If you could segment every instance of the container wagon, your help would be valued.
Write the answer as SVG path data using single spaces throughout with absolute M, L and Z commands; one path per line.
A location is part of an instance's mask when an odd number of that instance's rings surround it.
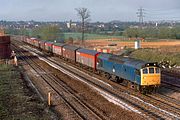
M 41 41 L 35 38 L 34 40 L 33 38 L 33 45 L 39 48 L 40 46 L 40 42 L 38 41 Z
M 76 62 L 76 50 L 80 49 L 79 48 L 79 47 L 68 45 L 67 45 L 63 47 L 63 57 L 66 59 Z
M 53 42 L 45 42 L 45 45 L 44 50 L 50 53 L 52 53 L 53 47 Z
M 96 50 L 90 50 L 81 48 L 77 50 L 76 53 L 76 62 L 80 63 L 89 67 L 94 68 L 92 69 L 96 70 L 96 65 L 97 57 L 100 52 L 94 51 Z
M 45 50 L 45 43 L 46 41 L 45 40 L 41 40 L 40 42 L 39 40 L 40 48 L 41 50 Z
M 53 45 L 53 49 L 52 47 L 53 51 L 53 54 L 60 56 L 64 55 L 63 54 L 63 46 L 67 45 L 66 44 L 60 43 L 56 43 L 54 44 Z

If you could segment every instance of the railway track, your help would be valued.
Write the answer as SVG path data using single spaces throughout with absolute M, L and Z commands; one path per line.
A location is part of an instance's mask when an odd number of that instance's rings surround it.
M 170 71 L 163 71 L 162 74 L 162 78 L 163 78 L 162 82 L 169 85 L 174 86 L 178 88 L 180 88 L 180 72 L 178 71 L 172 71 L 174 72 Z
M 137 97 L 130 94 L 128 93 L 130 92 L 124 92 L 124 90 L 122 89 L 118 92 L 114 90 L 111 87 L 107 89 L 107 86 L 103 86 L 102 83 L 98 83 L 93 81 L 87 80 L 87 76 L 85 79 L 83 76 L 80 76 L 78 75 L 83 73 L 79 73 L 79 70 L 72 69 L 70 66 L 68 71 L 70 71 L 74 74 L 80 78 L 102 90 L 104 90 L 110 94 L 112 94 L 114 98 L 115 97 L 133 106 L 138 109 L 143 114 L 150 117 L 151 118 L 156 118 L 173 119 L 179 119 L 179 109 L 175 108 L 176 107 L 171 106 L 171 108 L 168 108 L 168 105 L 170 105 L 165 103 L 161 104 L 160 99 L 159 101 L 158 99 L 157 101 L 157 97 L 155 101 L 154 99 L 154 105 L 158 101 L 160 102 L 158 102 L 160 105 L 157 107 L 151 104 L 147 103 L 144 101 L 142 100 L 147 100 L 147 98 L 145 99 L 139 99 L 143 97 Z M 60 64 L 53 60 L 47 59 L 48 63 L 54 64 L 63 68 L 64 70 L 67 65 L 65 66 L 61 66 L 65 64 Z M 155 98 L 151 97 L 150 96 L 148 101 L 150 101 Z M 175 114 L 175 115 L 173 114 L 174 112 Z M 78 73 L 80 74 L 77 74 Z M 99 85 L 100 84 L 102 85 Z M 164 107 L 165 106 L 167 107 Z M 161 108 L 158 108 L 159 107 Z M 164 109 L 161 109 L 162 108 Z
M 173 113 L 176 113 L 179 117 L 180 113 L 180 106 L 179 101 L 174 99 L 170 97 L 159 94 L 155 95 L 157 94 L 153 95 L 149 95 L 144 97 L 142 97 L 142 95 L 135 94 L 137 95 L 135 96 L 137 96 L 142 99 L 142 100 L 147 101 L 150 103 L 151 103 L 159 108 L 160 108 L 164 109 Z M 127 89 L 124 90 L 127 91 Z
M 173 70 L 173 71 L 164 70 L 162 73 L 166 75 L 175 77 L 176 78 L 180 79 L 180 69 L 179 71 L 175 70 L 177 71 Z
M 71 110 L 71 113 L 67 113 L 71 116 L 68 117 L 71 119 L 82 119 L 84 120 L 89 119 L 102 120 L 106 120 L 107 118 L 101 114 L 100 113 L 100 112 L 87 103 L 84 103 L 86 102 L 80 100 L 73 92 L 69 86 L 67 86 L 60 80 L 55 76 L 51 74 L 44 74 L 48 72 L 41 66 L 39 66 L 37 62 L 30 58 L 25 55 L 21 52 L 22 53 L 19 53 L 21 59 L 27 62 L 36 73 L 41 76 L 41 77 L 56 93 L 64 102 Z M 20 51 L 16 49 L 18 48 L 13 48 L 17 51 Z M 42 74 L 43 72 L 43 76 Z M 23 57 L 24 56 L 26 57 Z
M 81 76 L 79 76 L 79 71 L 74 69 L 73 71 L 71 67 L 70 66 L 69 71 L 72 73 L 89 83 L 92 84 L 98 88 L 102 89 L 100 90 L 105 90 L 107 93 L 107 91 L 113 95 L 114 97 L 118 97 L 117 98 L 122 100 L 123 99 L 126 103 L 131 104 L 131 105 L 137 107 L 135 108 L 140 109 L 141 112 L 146 115 L 149 116 L 157 118 L 162 118 L 166 119 L 169 118 L 174 119 L 179 118 L 179 115 L 176 116 L 176 115 L 170 113 L 170 112 L 175 113 L 173 112 L 177 113 L 179 113 L 175 110 L 172 111 L 172 110 L 165 108 L 169 111 L 166 111 L 157 107 L 156 107 L 151 104 L 147 103 L 144 101 L 134 96 L 127 94 L 128 93 L 123 91 L 123 90 L 119 92 L 116 91 L 111 88 L 112 89 L 107 88 L 109 89 L 103 87 L 103 86 L 93 82 L 94 81 L 91 81 L 87 80 L 87 76 L 86 78 L 84 78 Z M 48 63 L 55 64 L 62 67 L 62 68 L 66 69 L 68 67 L 66 66 L 67 67 L 62 66 L 62 63 L 61 65 L 55 61 L 48 59 Z M 149 100 L 151 100 L 150 98 Z
M 163 79 L 162 83 L 168 84 L 167 85 L 175 86 L 175 87 L 180 88 L 180 79 L 177 78 L 170 77 L 166 75 L 162 75 L 162 79 Z M 170 81 L 171 79 L 172 81 Z M 174 81 L 174 82 L 173 82 Z
M 180 111 L 180 101 L 177 100 L 166 95 L 157 93 L 158 94 L 151 95 L 151 97 L 154 97 L 160 101 L 164 101 L 164 103 L 168 104 L 175 107 L 176 109 Z

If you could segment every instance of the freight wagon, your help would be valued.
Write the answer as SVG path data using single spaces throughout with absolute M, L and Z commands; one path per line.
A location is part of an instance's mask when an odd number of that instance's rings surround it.
M 27 43 L 32 45 L 32 39 L 30 38 L 28 38 L 26 39 Z
M 50 53 L 52 53 L 53 47 L 53 42 L 45 42 L 45 45 L 44 50 Z
M 41 50 L 45 50 L 45 43 L 48 41 L 42 40 L 40 42 L 39 40 L 40 48 Z
M 53 44 L 53 54 L 60 56 L 64 55 L 63 54 L 63 46 L 67 45 L 66 44 L 60 43 L 57 43 Z
M 39 48 L 40 46 L 40 42 L 38 41 L 41 41 L 35 38 L 34 40 L 33 38 L 33 45 Z
M 96 65 L 97 57 L 99 53 L 100 52 L 98 52 L 94 50 L 90 50 L 81 48 L 82 49 L 78 49 L 76 52 L 76 62 L 77 62 L 90 67 L 94 69 L 95 71 L 96 69 Z
M 63 47 L 63 57 L 66 59 L 72 60 L 72 61 L 76 62 L 76 50 L 80 49 L 79 48 L 79 47 L 68 45 L 67 45 Z

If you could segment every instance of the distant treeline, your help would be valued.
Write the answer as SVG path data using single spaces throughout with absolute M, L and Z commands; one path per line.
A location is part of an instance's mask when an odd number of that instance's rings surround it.
M 55 41 L 59 42 L 57 41 L 62 42 L 64 41 L 64 34 L 63 34 L 58 26 L 46 25 L 44 26 L 43 26 L 31 29 L 14 29 L 10 28 L 5 30 L 6 35 L 7 34 L 18 35 L 23 35 L 31 37 L 39 38 L 39 39 L 52 41 L 57 40 Z
M 167 39 L 180 39 L 180 27 L 158 27 L 160 28 L 156 27 L 158 28 L 154 27 L 149 27 L 147 28 L 128 28 L 124 31 L 123 36 L 129 37 L 131 37 L 129 38 L 134 37 L 149 38 Z
M 114 36 L 123 36 L 129 38 L 133 37 L 131 38 L 139 37 L 149 39 L 147 38 L 154 39 L 180 39 L 180 26 L 175 27 L 171 27 L 164 26 L 160 27 L 155 27 L 137 28 L 128 28 L 124 30 L 121 29 L 121 31 L 116 30 L 110 31 L 99 30 L 95 32 L 90 32 L 86 31 L 86 33 L 93 34 L 101 35 Z M 39 38 L 45 40 L 51 40 L 51 41 L 55 40 L 60 41 L 64 41 L 66 37 L 65 37 L 63 29 L 59 29 L 61 28 L 58 26 L 46 25 L 44 25 L 39 27 L 30 29 L 17 29 L 9 28 L 4 31 L 8 34 L 19 35 L 25 35 L 27 36 Z M 77 33 L 79 32 L 74 32 Z M 74 37 L 73 39 L 75 39 Z

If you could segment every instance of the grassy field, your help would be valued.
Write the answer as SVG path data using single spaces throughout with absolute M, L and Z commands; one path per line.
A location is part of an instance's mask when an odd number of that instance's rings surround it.
M 107 39 L 111 40 L 113 39 L 114 43 L 116 40 L 118 43 L 120 38 L 122 42 L 123 41 L 133 42 L 137 39 L 135 38 L 131 38 L 131 39 L 123 37 L 123 36 L 104 35 L 96 34 L 91 34 L 85 33 L 85 38 L 83 39 L 88 40 L 94 40 Z M 82 33 L 77 33 L 69 32 L 65 32 L 67 33 L 62 33 L 64 34 L 60 36 L 63 36 L 65 40 L 67 40 L 71 37 L 75 40 L 81 40 L 82 36 Z M 169 41 L 180 41 L 177 39 L 146 39 L 143 41 L 148 42 L 154 42 Z
M 162 49 L 142 49 L 136 50 L 130 54 L 131 57 L 147 61 L 158 62 L 159 62 L 164 59 L 170 61 L 171 61 L 172 64 L 174 64 L 174 63 L 178 65 L 179 67 L 180 65 L 180 52 L 177 51 L 177 52 L 170 51 L 173 49 L 168 48 L 170 49 L 166 48 L 164 48 Z M 167 49 L 166 52 L 164 49 Z
M 91 34 L 87 34 L 86 32 L 85 36 L 85 40 L 90 40 L 101 39 L 105 39 L 118 38 L 122 38 L 122 36 L 115 36 L 105 35 Z M 82 34 L 80 33 L 64 33 L 64 36 L 65 40 L 70 38 L 68 37 L 71 37 L 75 40 L 81 39 Z
M 22 79 L 20 74 L 17 70 L 19 69 L 17 69 L 12 66 L 0 64 L 0 119 L 3 120 L 46 120 L 51 119 L 49 113 L 45 112 L 46 105 L 42 102 L 39 99 L 36 95 L 36 94 L 29 90 Z

